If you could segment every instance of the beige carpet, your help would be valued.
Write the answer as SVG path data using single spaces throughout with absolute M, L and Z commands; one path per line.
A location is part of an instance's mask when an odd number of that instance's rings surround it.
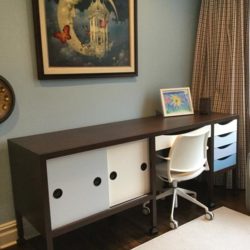
M 179 227 L 178 229 L 170 231 L 147 242 L 133 249 L 134 250 L 205 250 L 250 250 L 250 217 L 248 216 L 225 207 L 222 207 L 215 210 L 214 211 L 215 216 L 213 221 L 208 221 L 202 216 L 194 220 Z

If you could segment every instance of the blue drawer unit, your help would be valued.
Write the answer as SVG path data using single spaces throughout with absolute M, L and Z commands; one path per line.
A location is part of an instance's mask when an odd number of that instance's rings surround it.
M 223 124 L 215 124 L 214 127 L 214 155 L 213 159 L 214 163 L 214 168 L 213 166 L 214 172 L 216 172 L 221 170 L 225 170 L 227 168 L 233 167 L 237 162 L 237 119 L 235 119 Z
M 235 154 L 219 159 L 215 160 L 214 163 L 214 170 L 215 172 L 221 170 L 235 165 L 236 163 L 236 154 Z

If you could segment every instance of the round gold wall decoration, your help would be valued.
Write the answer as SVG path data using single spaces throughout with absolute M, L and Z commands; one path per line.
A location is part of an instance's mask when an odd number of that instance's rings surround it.
M 13 110 L 15 102 L 15 97 L 13 89 L 9 83 L 4 77 L 0 76 L 0 123 L 1 123 L 7 119 L 9 117 Z

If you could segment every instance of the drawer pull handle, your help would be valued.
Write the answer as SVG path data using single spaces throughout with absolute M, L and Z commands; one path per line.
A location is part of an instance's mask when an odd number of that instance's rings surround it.
M 64 194 L 63 193 L 62 189 L 59 189 L 59 188 L 55 190 L 54 189 L 53 196 L 56 200 L 57 199 L 62 198 L 60 197 Z
M 102 181 L 100 177 L 96 177 L 93 182 L 95 186 L 99 186 L 100 185 Z
M 232 145 L 232 144 L 233 143 L 229 144 L 218 147 L 219 149 L 223 149 L 228 147 Z
M 217 136 L 221 137 L 225 137 L 231 134 L 233 132 L 230 132 L 228 133 L 223 134 Z
M 141 166 L 141 170 L 144 171 L 147 169 L 147 163 L 142 163 Z
M 232 121 L 227 121 L 225 122 L 218 122 L 217 124 L 221 125 L 225 125 L 231 122 Z
M 222 158 L 216 159 L 219 161 L 223 161 L 230 157 L 231 155 L 227 156 L 226 156 Z
M 110 173 L 110 178 L 111 180 L 115 180 L 117 177 L 117 172 L 114 171 Z

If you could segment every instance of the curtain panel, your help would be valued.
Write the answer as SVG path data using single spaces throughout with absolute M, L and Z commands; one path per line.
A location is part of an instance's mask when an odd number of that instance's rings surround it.
M 191 90 L 192 94 L 194 109 L 199 111 L 199 102 L 200 98 L 207 97 L 211 99 L 211 109 L 213 112 L 234 113 L 239 115 L 239 136 L 238 140 L 239 144 L 239 162 L 237 170 L 237 180 L 238 188 L 245 188 L 245 178 L 247 158 L 247 144 L 249 120 L 248 112 L 249 86 L 249 81 L 248 77 L 249 67 L 248 43 L 249 37 L 249 0 L 202 0 L 198 27 L 196 41 L 192 80 Z

